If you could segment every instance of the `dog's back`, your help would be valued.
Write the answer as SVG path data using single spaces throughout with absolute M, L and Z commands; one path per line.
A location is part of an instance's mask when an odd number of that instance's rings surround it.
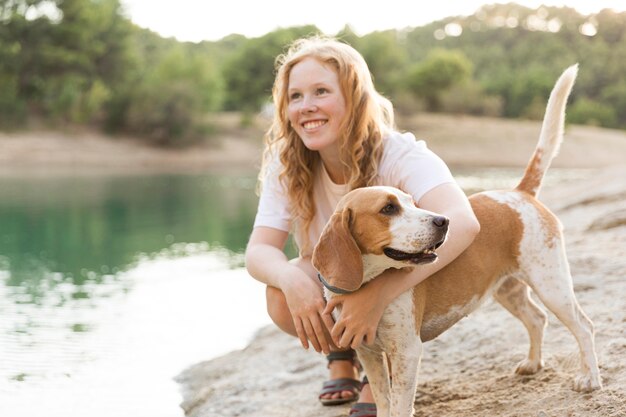
M 421 324 L 420 338 L 424 341 L 432 340 L 479 306 L 482 301 L 489 297 L 501 281 L 515 274 L 520 269 L 520 257 L 528 257 L 529 253 L 523 253 L 522 240 L 536 224 L 542 225 L 532 238 L 546 241 L 560 233 L 560 222 L 545 206 L 536 199 L 544 176 L 562 141 L 567 99 L 574 84 L 578 68 L 575 64 L 564 72 L 555 85 L 549 99 L 538 143 L 519 184 L 514 190 L 502 191 L 487 191 L 470 196 L 470 202 L 481 225 L 481 231 L 470 247 L 453 262 L 416 287 L 414 294 L 417 322 Z

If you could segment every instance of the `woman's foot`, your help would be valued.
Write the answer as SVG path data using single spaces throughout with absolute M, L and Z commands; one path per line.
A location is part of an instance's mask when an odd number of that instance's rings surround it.
M 330 379 L 324 383 L 323 388 L 319 396 L 320 401 L 325 405 L 338 405 L 357 400 L 359 395 L 361 384 L 359 380 L 359 370 L 355 352 L 352 349 L 347 351 L 333 352 L 327 356 L 328 360 L 328 367 L 330 375 Z
M 371 389 L 370 384 L 366 382 L 366 379 L 363 383 L 359 398 L 358 403 L 375 403 L 374 398 Z
M 376 407 L 370 385 L 366 376 L 363 380 L 362 387 L 358 402 L 350 408 L 349 417 L 376 417 L 377 415 Z

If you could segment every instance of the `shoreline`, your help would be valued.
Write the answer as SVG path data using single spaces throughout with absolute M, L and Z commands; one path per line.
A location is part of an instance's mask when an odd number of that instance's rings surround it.
M 237 113 L 215 116 L 216 133 L 204 142 L 188 147 L 177 149 L 159 148 L 133 137 L 111 136 L 86 128 L 59 130 L 44 129 L 13 132 L 0 132 L 0 176 L 55 175 L 87 175 L 95 173 L 121 174 L 196 173 L 221 170 L 247 170 L 258 173 L 261 160 L 263 135 L 269 121 L 258 117 L 250 127 L 240 127 Z M 541 126 L 540 122 L 437 114 L 420 114 L 412 117 L 398 117 L 399 130 L 413 132 L 417 139 L 421 139 L 451 167 L 524 167 L 536 143 Z M 623 164 L 626 153 L 626 131 L 605 129 L 583 126 L 568 126 L 560 153 L 552 164 L 558 168 L 598 168 Z

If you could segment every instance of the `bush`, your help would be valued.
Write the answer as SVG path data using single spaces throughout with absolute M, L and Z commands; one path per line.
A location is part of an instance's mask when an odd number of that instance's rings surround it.
M 442 111 L 452 113 L 464 113 L 474 115 L 498 117 L 502 115 L 503 101 L 501 96 L 487 95 L 480 85 L 475 81 L 471 80 L 452 87 L 443 93 L 441 99 L 441 107 Z
M 24 102 L 18 95 L 17 81 L 15 77 L 5 76 L 0 76 L 0 127 L 5 128 L 14 128 L 23 124 L 26 118 L 26 106 Z
M 43 87 L 42 111 L 52 121 L 77 123 L 82 124 L 102 119 L 106 103 L 110 99 L 111 93 L 104 83 L 100 79 L 90 80 L 83 76 L 72 74 L 68 74 L 55 78 L 51 78 Z
M 459 83 L 463 82 L 471 77 L 473 67 L 471 62 L 463 53 L 459 51 L 440 49 L 433 49 L 422 63 L 416 64 L 413 68 L 409 70 L 407 84 L 412 91 L 420 98 L 426 101 L 429 110 L 433 111 L 437 111 L 441 110 L 441 96 L 444 91 Z
M 191 56 L 180 48 L 169 52 L 140 82 L 138 86 L 129 94 L 128 101 L 117 98 L 116 105 L 119 111 L 126 111 L 124 122 L 127 130 L 150 139 L 163 146 L 181 146 L 200 140 L 206 130 L 203 120 L 206 113 L 219 107 L 221 103 L 222 89 L 220 80 L 212 70 L 211 63 L 199 56 Z
M 590 99 L 586 97 L 582 97 L 575 102 L 570 108 L 567 114 L 568 122 L 576 124 L 587 124 L 599 126 L 605 126 L 612 127 L 616 126 L 616 117 L 615 110 L 611 107 Z

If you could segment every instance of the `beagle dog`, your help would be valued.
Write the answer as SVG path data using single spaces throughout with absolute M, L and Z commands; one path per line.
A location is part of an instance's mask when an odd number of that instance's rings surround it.
M 374 343 L 357 348 L 359 358 L 369 379 L 380 416 L 406 417 L 413 415 L 418 369 L 423 343 L 432 340 L 474 310 L 491 295 L 526 326 L 530 337 L 529 356 L 516 367 L 517 374 L 534 374 L 543 367 L 541 348 L 547 315 L 530 298 L 530 288 L 573 334 L 579 344 L 582 369 L 572 388 L 585 393 L 602 387 L 595 350 L 593 324 L 580 307 L 575 297 L 560 223 L 556 216 L 536 198 L 542 179 L 562 140 L 566 103 L 579 69 L 574 65 L 562 74 L 551 93 L 537 146 L 519 185 L 514 190 L 481 192 L 468 198 L 482 228 L 474 241 L 457 259 L 418 285 L 402 294 L 389 305 L 381 319 Z M 449 219 L 416 207 L 411 196 L 395 188 L 376 186 L 352 190 L 340 201 L 314 249 L 312 262 L 325 286 L 326 297 L 355 291 L 388 268 L 404 268 L 437 261 L 436 249 L 445 241 Z

